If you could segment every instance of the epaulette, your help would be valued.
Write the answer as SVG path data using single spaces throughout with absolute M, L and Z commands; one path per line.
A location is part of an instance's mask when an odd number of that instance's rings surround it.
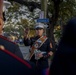
M 0 34 L 0 38 L 1 38 L 7 41 L 17 45 L 15 42 L 13 42 L 6 37 L 1 35 Z

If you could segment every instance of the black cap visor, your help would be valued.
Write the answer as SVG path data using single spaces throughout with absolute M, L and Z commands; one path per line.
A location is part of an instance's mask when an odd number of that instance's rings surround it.
M 45 28 L 38 27 L 34 29 L 39 30 L 43 29 Z

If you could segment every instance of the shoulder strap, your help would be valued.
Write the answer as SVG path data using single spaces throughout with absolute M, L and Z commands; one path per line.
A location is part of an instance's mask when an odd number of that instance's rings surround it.
M 38 40 L 42 41 L 41 42 L 41 43 L 39 47 L 40 48 L 47 39 L 47 38 L 48 37 L 44 36 Z
M 32 48 L 34 45 L 35 49 L 36 49 L 40 48 L 47 39 L 47 37 L 45 36 L 43 36 L 41 37 L 33 43 Z
M 31 48 L 30 56 L 30 60 L 33 55 L 35 50 L 41 47 L 43 44 L 47 39 L 47 37 L 45 36 L 40 37 L 38 40 L 35 41 Z

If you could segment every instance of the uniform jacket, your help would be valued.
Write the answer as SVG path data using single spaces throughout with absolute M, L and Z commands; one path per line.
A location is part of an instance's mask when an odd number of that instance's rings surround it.
M 15 43 L 9 40 L 5 37 L 1 35 L 0 36 L 0 45 L 4 46 L 5 49 L 11 52 L 19 57 L 23 59 L 23 57 L 18 45 Z
M 48 52 L 51 51 L 50 44 L 50 40 L 48 38 L 38 50 L 43 51 L 45 51 L 47 53 L 43 55 L 45 56 L 43 57 L 38 60 L 38 64 L 37 65 L 42 68 L 47 68 L 48 66 Z M 35 37 L 33 37 L 29 39 L 28 39 L 25 40 L 24 38 L 24 42 L 25 46 L 32 46 L 34 42 L 38 39 L 40 38 L 37 36 Z M 31 59 L 31 62 L 32 60 L 35 64 L 36 62 L 34 55 L 33 56 Z
M 33 73 L 35 73 L 34 69 L 34 65 L 29 62 L 22 59 L 18 57 L 14 54 L 9 51 L 4 49 L 5 50 L 1 49 L 0 50 L 0 75 L 37 75 Z

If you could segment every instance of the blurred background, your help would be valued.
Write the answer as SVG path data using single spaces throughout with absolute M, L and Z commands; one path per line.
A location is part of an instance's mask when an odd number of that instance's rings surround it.
M 64 28 L 68 20 L 73 17 L 76 16 L 76 0 L 4 0 L 4 15 L 5 19 L 4 26 L 3 30 L 4 36 L 8 37 L 8 38 L 22 46 L 23 46 L 23 39 L 24 31 L 26 27 L 30 28 L 30 35 L 28 36 L 34 36 L 35 32 L 34 29 L 35 23 L 40 22 L 44 23 L 45 25 L 45 31 L 46 29 L 45 35 L 49 37 L 50 38 L 52 43 L 53 43 L 53 49 L 56 50 L 57 45 L 59 41 Z

